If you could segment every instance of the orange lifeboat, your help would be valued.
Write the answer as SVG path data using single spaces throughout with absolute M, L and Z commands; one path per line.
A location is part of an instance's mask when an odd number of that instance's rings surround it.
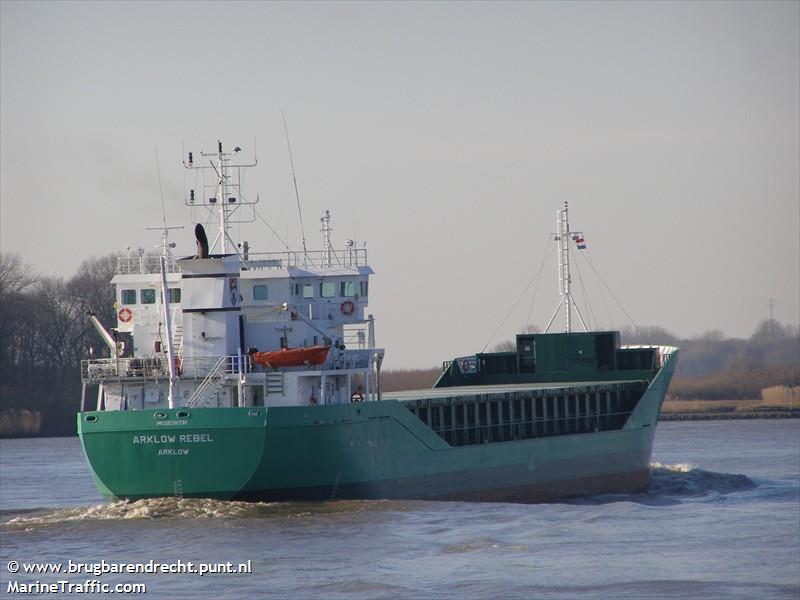
M 252 362 L 268 368 L 276 368 L 306 365 L 319 365 L 325 362 L 329 349 L 327 346 L 318 346 L 313 346 L 297 348 L 284 348 L 280 350 L 264 352 L 253 352 L 251 356 Z

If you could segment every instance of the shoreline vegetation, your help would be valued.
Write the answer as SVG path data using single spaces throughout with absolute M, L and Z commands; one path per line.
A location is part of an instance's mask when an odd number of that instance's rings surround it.
M 115 291 L 110 282 L 116 270 L 116 254 L 90 258 L 83 262 L 71 278 L 37 275 L 17 254 L 0 254 L 0 433 L 0 437 L 67 436 L 75 434 L 80 401 L 80 360 L 108 356 L 108 350 L 85 316 L 92 311 L 107 328 L 115 324 Z M 729 338 L 719 331 L 709 331 L 694 337 L 682 339 L 657 326 L 620 329 L 621 344 L 673 345 L 680 348 L 680 358 L 662 413 L 662 420 L 800 417 L 800 326 L 768 319 L 761 322 L 748 339 Z M 384 391 L 394 391 L 430 388 L 441 372 L 440 366 L 426 369 L 384 369 L 382 377 Z M 513 350 L 516 344 L 510 340 L 496 345 L 491 351 Z M 519 329 L 532 334 L 540 328 L 530 324 Z
M 800 418 L 800 387 L 774 386 L 761 391 L 761 398 L 749 400 L 683 400 L 674 398 L 668 395 L 662 407 L 660 421 L 693 420 L 752 419 L 773 418 Z

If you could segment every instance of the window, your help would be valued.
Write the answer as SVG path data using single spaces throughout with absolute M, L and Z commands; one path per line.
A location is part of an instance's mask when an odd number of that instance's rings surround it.
M 136 290 L 130 289 L 122 289 L 120 295 L 122 305 L 132 305 L 136 304 Z
M 170 303 L 181 303 L 181 288 L 168 288 L 168 298 Z
M 263 301 L 268 299 L 268 289 L 266 284 L 259 284 L 253 286 L 253 300 L 259 301 Z
M 339 295 L 342 297 L 353 297 L 355 294 L 354 286 L 354 282 L 350 281 L 346 281 L 344 282 L 340 282 L 340 291 Z
M 289 287 L 290 295 L 297 296 L 301 295 L 300 294 L 300 284 L 294 283 L 295 284 L 290 284 Z
M 335 295 L 336 287 L 334 282 L 321 282 L 320 285 L 320 296 L 324 298 L 330 298 Z
M 154 289 L 141 289 L 140 292 L 140 304 L 154 304 L 156 301 L 156 293 Z
M 363 297 L 367 297 L 368 295 L 368 281 L 361 281 L 360 284 L 360 296 Z
M 303 298 L 305 299 L 314 298 L 314 288 L 313 284 L 304 284 L 303 287 Z

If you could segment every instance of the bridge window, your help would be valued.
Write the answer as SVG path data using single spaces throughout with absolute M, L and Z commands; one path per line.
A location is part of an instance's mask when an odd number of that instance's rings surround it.
M 121 305 L 136 305 L 136 290 L 130 289 L 123 289 L 120 293 Z
M 360 296 L 363 297 L 367 297 L 368 295 L 368 281 L 361 281 L 360 284 Z
M 343 281 L 345 282 L 340 282 L 339 289 L 340 287 L 339 294 L 342 297 L 353 297 L 355 294 L 354 286 L 354 282 L 350 281 Z
M 141 289 L 140 292 L 140 304 L 155 304 L 156 300 L 156 294 L 154 289 Z
M 266 284 L 258 284 L 253 286 L 253 300 L 258 301 L 264 301 L 268 299 L 268 289 Z
M 303 298 L 306 299 L 314 298 L 314 288 L 313 284 L 304 284 L 303 287 Z
M 181 288 L 168 288 L 168 295 L 170 303 L 181 303 Z
M 336 287 L 334 282 L 322 282 L 320 285 L 320 296 L 324 298 L 330 298 L 335 296 Z

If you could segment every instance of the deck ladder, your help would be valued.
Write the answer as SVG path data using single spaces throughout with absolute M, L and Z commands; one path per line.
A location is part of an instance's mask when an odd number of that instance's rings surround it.
M 228 357 L 222 355 L 186 403 L 186 407 L 197 407 L 205 404 L 208 399 L 219 390 L 222 386 L 225 373 L 225 367 Z
M 175 356 L 182 360 L 183 356 L 183 329 L 182 324 L 176 324 L 173 328 L 172 343 L 175 354 Z
M 280 395 L 284 395 L 284 374 L 280 372 L 266 373 L 266 394 L 271 395 L 275 394 Z

